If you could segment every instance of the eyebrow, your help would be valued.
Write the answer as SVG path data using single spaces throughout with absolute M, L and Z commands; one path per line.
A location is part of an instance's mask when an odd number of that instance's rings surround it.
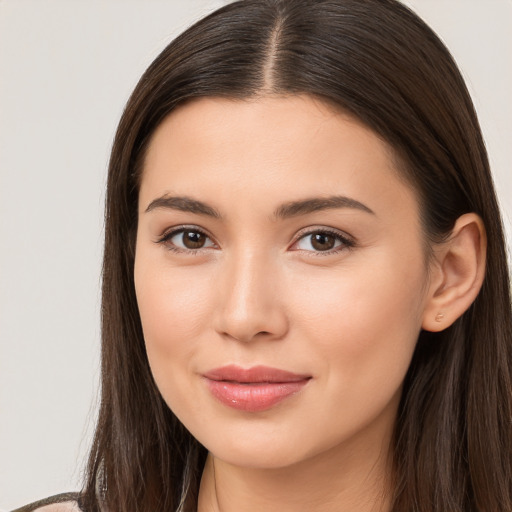
M 164 195 L 152 201 L 146 209 L 145 212 L 149 212 L 155 209 L 163 208 L 166 209 L 171 209 L 202 215 L 213 217 L 218 219 L 222 218 L 221 214 L 214 208 L 201 201 L 195 200 L 185 196 L 170 196 Z
M 313 198 L 289 202 L 282 205 L 274 212 L 275 219 L 284 219 L 324 210 L 345 208 L 356 209 L 374 215 L 376 214 L 368 207 L 362 203 L 354 199 L 344 196 L 331 196 L 323 198 Z
M 274 219 L 285 219 L 324 210 L 333 209 L 347 208 L 359 210 L 374 215 L 376 214 L 368 207 L 362 203 L 354 199 L 343 196 L 331 196 L 323 198 L 312 198 L 284 203 L 275 210 L 273 215 Z M 171 209 L 212 217 L 218 219 L 222 219 L 220 212 L 211 206 L 201 201 L 184 196 L 171 196 L 165 195 L 153 200 L 146 209 L 145 212 L 149 212 L 153 210 L 162 208 L 167 209 Z

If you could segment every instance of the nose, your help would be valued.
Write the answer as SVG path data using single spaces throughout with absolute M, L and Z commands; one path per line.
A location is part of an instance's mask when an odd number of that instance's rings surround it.
M 243 342 L 250 342 L 256 339 L 281 339 L 286 333 L 288 329 L 288 320 L 284 305 L 284 300 L 277 265 L 269 261 L 260 255 L 254 253 L 238 256 L 226 261 L 221 275 L 218 291 L 218 303 L 215 320 L 215 330 L 224 337 Z

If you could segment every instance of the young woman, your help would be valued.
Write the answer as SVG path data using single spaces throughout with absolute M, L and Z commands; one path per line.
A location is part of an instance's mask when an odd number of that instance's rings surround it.
M 506 253 L 501 223 L 484 144 L 466 87 L 446 48 L 421 20 L 395 0 L 244 0 L 226 6 L 194 25 L 166 48 L 141 78 L 121 119 L 111 157 L 107 196 L 103 294 L 102 394 L 100 414 L 83 492 L 38 504 L 41 510 L 220 512 L 242 511 L 463 512 L 512 510 L 511 420 L 512 318 Z

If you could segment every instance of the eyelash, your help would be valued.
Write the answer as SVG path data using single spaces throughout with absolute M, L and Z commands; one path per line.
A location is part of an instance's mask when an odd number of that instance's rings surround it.
M 299 233 L 292 245 L 295 245 L 303 239 L 316 234 L 324 234 L 332 236 L 335 240 L 335 242 L 341 242 L 340 246 L 326 251 L 310 251 L 302 250 L 305 252 L 314 257 L 322 257 L 334 255 L 344 251 L 349 250 L 355 247 L 355 241 L 351 238 L 341 232 L 338 231 L 331 228 L 312 228 L 314 229 L 307 228 L 307 229 Z
M 188 232 L 186 231 L 200 233 L 211 240 L 213 239 L 205 231 L 201 229 L 196 226 L 179 226 L 168 231 L 163 234 L 155 243 L 165 245 L 166 249 L 179 254 L 199 255 L 204 248 L 192 249 L 184 249 L 176 246 L 169 242 L 173 237 L 181 233 Z
M 336 248 L 324 251 L 312 251 L 302 250 L 315 257 L 330 256 L 338 253 L 342 251 L 349 250 L 355 247 L 355 241 L 339 231 L 327 228 L 315 228 L 300 232 L 292 245 L 296 245 L 301 240 L 309 236 L 317 234 L 326 234 L 332 236 L 336 242 L 341 242 L 341 245 Z M 187 231 L 199 233 L 213 241 L 213 239 L 203 230 L 195 226 L 180 226 L 164 233 L 161 237 L 157 239 L 155 243 L 165 245 L 167 249 L 176 253 L 183 254 L 198 255 L 206 248 L 190 249 L 181 248 L 169 242 L 174 236 Z M 301 249 L 295 249 L 300 251 Z

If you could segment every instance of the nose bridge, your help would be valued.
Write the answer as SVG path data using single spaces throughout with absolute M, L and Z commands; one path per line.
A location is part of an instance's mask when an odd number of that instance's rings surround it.
M 268 337 L 281 337 L 286 330 L 287 322 L 276 285 L 279 280 L 279 269 L 272 257 L 258 249 L 246 247 L 232 253 L 226 258 L 221 285 L 217 329 L 221 333 L 241 341 L 249 341 L 259 334 L 264 334 Z

